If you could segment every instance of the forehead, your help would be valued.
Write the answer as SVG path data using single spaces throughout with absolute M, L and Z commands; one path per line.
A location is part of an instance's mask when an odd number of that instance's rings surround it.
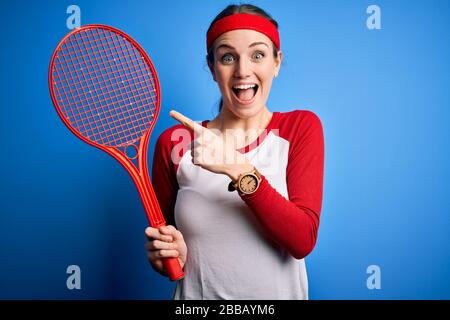
M 257 42 L 263 42 L 270 46 L 272 41 L 264 34 L 257 31 L 244 29 L 240 29 L 238 30 L 234 30 L 226 32 L 221 35 L 216 39 L 215 44 L 215 48 L 222 44 L 226 44 L 231 46 L 237 49 L 245 49 L 249 47 L 252 43 Z

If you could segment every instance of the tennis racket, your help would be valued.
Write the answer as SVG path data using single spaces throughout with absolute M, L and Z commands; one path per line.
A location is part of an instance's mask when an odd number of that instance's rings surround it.
M 158 228 L 166 224 L 150 181 L 148 172 L 147 155 L 149 138 L 160 111 L 160 87 L 156 71 L 149 57 L 139 44 L 122 31 L 103 25 L 87 25 L 72 31 L 63 38 L 54 51 L 50 64 L 48 78 L 51 97 L 56 110 L 59 116 L 72 133 L 85 142 L 106 152 L 117 160 L 130 174 L 137 188 L 150 224 L 153 228 Z M 171 280 L 179 280 L 185 276 L 177 258 L 167 258 L 162 260 Z

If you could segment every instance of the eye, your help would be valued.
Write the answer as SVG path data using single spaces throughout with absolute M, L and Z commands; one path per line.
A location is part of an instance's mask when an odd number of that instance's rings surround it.
M 254 53 L 252 57 L 252 59 L 256 60 L 260 60 L 265 56 L 263 52 L 258 51 Z
M 221 59 L 221 62 L 224 64 L 229 64 L 233 63 L 235 59 L 231 54 L 227 53 L 228 54 L 223 55 Z

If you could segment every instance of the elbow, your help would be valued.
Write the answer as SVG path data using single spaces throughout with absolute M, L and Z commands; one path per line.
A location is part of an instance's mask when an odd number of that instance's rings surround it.
M 300 246 L 291 250 L 290 249 L 290 253 L 295 259 L 299 260 L 304 258 L 309 255 L 312 251 L 314 247 L 314 245 L 311 245 L 307 246 Z
M 299 260 L 304 258 L 310 254 L 313 250 L 315 246 L 317 238 L 316 233 L 315 233 L 310 237 L 312 238 L 307 239 L 301 238 L 303 239 L 297 239 L 297 240 L 294 245 L 291 246 L 288 251 L 294 258 Z
M 293 243 L 288 250 L 294 258 L 299 260 L 304 258 L 310 254 L 313 250 L 315 246 L 317 240 L 318 234 L 318 224 L 313 223 L 310 228 L 309 232 L 303 233 L 298 233 L 296 238 Z

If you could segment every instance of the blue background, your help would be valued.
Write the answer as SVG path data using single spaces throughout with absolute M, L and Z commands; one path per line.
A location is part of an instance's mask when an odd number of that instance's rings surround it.
M 321 119 L 324 127 L 326 150 L 323 209 L 318 244 L 307 260 L 311 299 L 450 299 L 450 250 L 449 144 L 450 11 L 450 1 L 330 1 L 254 1 L 279 21 L 284 61 L 280 75 L 274 83 L 268 106 L 272 110 L 312 109 Z M 211 119 L 216 115 L 220 94 L 208 71 L 205 61 L 205 34 L 210 22 L 229 1 L 35 1 L 10 1 L 2 5 L 0 25 L 2 43 L 1 60 L 0 257 L 0 299 L 102 299 L 111 298 L 168 299 L 175 285 L 154 272 L 146 261 L 143 232 L 147 222 L 137 193 L 129 176 L 115 160 L 75 138 L 63 125 L 53 108 L 47 87 L 47 70 L 53 49 L 66 33 L 67 7 L 73 3 L 81 7 L 81 24 L 98 23 L 112 25 L 127 32 L 146 49 L 159 74 L 162 90 L 162 111 L 152 135 L 149 159 L 157 136 L 175 122 L 167 116 L 170 109 L 176 109 L 196 120 Z M 368 30 L 366 8 L 371 4 L 379 4 L 382 14 L 382 30 Z M 80 265 L 82 290 L 66 289 L 66 267 L 72 264 Z M 373 263 L 381 268 L 381 290 L 368 290 L 366 268 Z

